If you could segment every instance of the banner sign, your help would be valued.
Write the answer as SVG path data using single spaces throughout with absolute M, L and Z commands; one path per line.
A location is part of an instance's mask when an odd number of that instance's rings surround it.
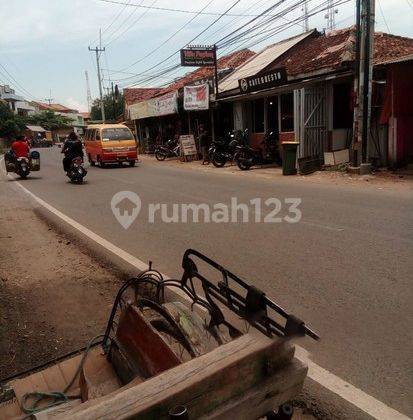
M 184 86 L 184 110 L 188 111 L 209 110 L 209 83 L 193 86 Z
M 285 68 L 280 68 L 260 75 L 244 78 L 239 80 L 239 86 L 241 93 L 248 93 L 266 89 L 273 87 L 279 86 L 287 83 L 287 73 Z
M 198 67 L 203 66 L 215 66 L 216 58 L 216 52 L 214 48 L 209 48 L 193 48 L 183 49 L 180 51 L 181 55 L 181 66 L 196 66 Z
M 129 106 L 130 119 L 133 120 L 165 115 L 174 114 L 178 112 L 178 104 L 177 100 L 178 96 L 177 90 L 162 96 L 137 103 Z
M 190 156 L 195 155 L 197 154 L 197 150 L 194 137 L 193 135 L 181 135 L 180 138 L 181 149 L 181 153 L 185 156 Z

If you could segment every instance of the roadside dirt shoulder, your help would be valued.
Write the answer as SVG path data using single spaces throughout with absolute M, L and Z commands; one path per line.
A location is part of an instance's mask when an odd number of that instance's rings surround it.
M 69 241 L 65 236 L 58 234 L 35 214 L 29 201 L 4 181 L 0 181 L 0 379 L 31 368 L 84 346 L 89 339 L 103 331 L 115 296 L 121 282 L 115 273 L 110 271 Z
M 202 165 L 201 161 L 183 162 L 177 159 L 168 159 L 162 162 L 158 162 L 153 155 L 147 155 L 143 154 L 139 158 L 142 162 L 156 165 L 166 165 L 187 170 L 194 170 L 206 174 L 210 173 L 242 177 L 252 177 L 257 179 L 270 180 L 281 182 L 295 182 L 301 184 L 319 184 L 339 186 L 354 188 L 370 188 L 382 190 L 388 190 L 413 191 L 413 175 L 410 173 L 395 173 L 385 169 L 378 171 L 371 175 L 354 175 L 343 171 L 323 170 L 307 175 L 282 176 L 282 168 L 274 165 L 268 165 L 252 167 L 249 171 L 241 171 L 236 165 L 227 163 L 224 168 L 216 168 L 213 164 L 206 165 Z

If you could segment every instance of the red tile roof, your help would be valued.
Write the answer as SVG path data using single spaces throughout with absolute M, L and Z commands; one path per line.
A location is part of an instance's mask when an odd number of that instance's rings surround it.
M 148 99 L 165 94 L 174 90 L 177 90 L 193 82 L 213 77 L 214 73 L 214 67 L 201 67 L 189 73 L 188 73 L 165 88 L 124 88 L 124 95 L 126 106 Z M 230 69 L 234 69 L 256 54 L 254 52 L 248 49 L 243 49 L 219 58 L 217 64 L 218 70 Z
M 158 95 L 164 89 L 160 88 L 124 88 L 123 92 L 126 105 L 130 105 L 153 97 Z
M 322 69 L 329 69 L 336 70 L 352 63 L 355 58 L 355 44 L 356 40 L 354 27 L 332 31 L 326 34 L 317 33 L 312 37 L 306 39 L 298 45 L 288 51 L 272 63 L 266 70 L 270 70 L 279 67 L 286 66 L 288 75 L 293 76 L 310 73 Z M 399 58 L 413 53 L 413 39 L 393 35 L 384 33 L 375 33 L 374 52 L 374 64 L 379 64 L 394 58 Z
M 76 113 L 79 111 L 74 109 L 66 107 L 60 104 L 50 104 L 39 102 L 34 102 L 39 108 L 41 110 L 49 110 L 57 112 L 68 113 Z

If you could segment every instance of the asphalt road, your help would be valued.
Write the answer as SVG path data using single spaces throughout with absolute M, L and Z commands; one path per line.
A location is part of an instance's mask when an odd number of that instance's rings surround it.
M 402 413 L 413 416 L 412 344 L 413 296 L 412 290 L 413 256 L 413 193 L 407 189 L 388 190 L 369 187 L 336 186 L 329 183 L 303 183 L 296 177 L 262 179 L 249 172 L 238 176 L 223 174 L 220 170 L 203 172 L 146 159 L 136 168 L 90 168 L 86 183 L 80 186 L 68 183 L 61 168 L 59 149 L 41 150 L 42 170 L 21 184 L 56 208 L 114 244 L 144 261 L 152 260 L 159 270 L 171 276 L 179 276 L 181 256 L 188 247 L 198 249 L 265 291 L 287 310 L 302 318 L 320 334 L 322 340 L 316 343 L 307 338 L 300 343 L 309 351 L 314 362 Z M 302 220 L 297 223 L 188 223 L 162 223 L 158 213 L 154 223 L 148 223 L 148 203 L 205 203 L 211 206 L 218 202 L 229 203 L 232 197 L 237 197 L 239 204 L 255 199 L 301 197 Z M 113 194 L 125 190 L 136 192 L 142 200 L 142 211 L 129 229 L 124 230 L 114 217 L 110 205 Z M 283 203 L 279 216 L 287 215 L 287 206 Z M 250 212 L 251 220 L 260 212 Z M 264 208 L 261 214 L 269 212 Z

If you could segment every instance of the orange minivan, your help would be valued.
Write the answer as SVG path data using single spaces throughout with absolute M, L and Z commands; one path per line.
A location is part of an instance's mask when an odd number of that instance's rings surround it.
M 122 124 L 99 124 L 95 125 L 90 125 L 86 128 L 84 138 L 84 143 L 87 156 L 90 163 L 93 167 L 97 163 L 102 167 L 107 164 L 128 162 L 130 166 L 134 166 L 138 158 L 137 151 L 137 143 L 130 129 L 126 126 Z

